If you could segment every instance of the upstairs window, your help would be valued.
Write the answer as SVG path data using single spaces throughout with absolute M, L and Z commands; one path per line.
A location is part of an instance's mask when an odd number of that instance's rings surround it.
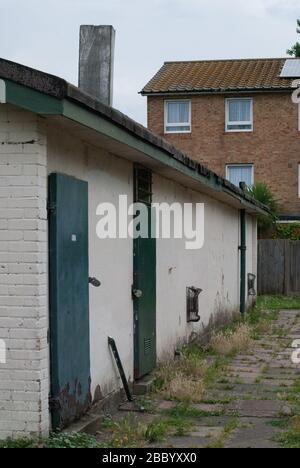
M 226 178 L 234 185 L 238 187 L 241 182 L 243 182 L 249 187 L 253 186 L 254 182 L 254 166 L 249 164 L 250 165 L 228 165 L 226 168 Z
M 165 101 L 165 133 L 191 133 L 191 101 L 184 100 L 182 101 Z
M 226 99 L 226 132 L 249 132 L 253 131 L 253 100 L 248 98 L 244 99 Z

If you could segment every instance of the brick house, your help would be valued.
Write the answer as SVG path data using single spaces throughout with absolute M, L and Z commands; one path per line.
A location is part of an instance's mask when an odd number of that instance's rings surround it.
M 298 106 L 292 102 L 293 81 L 298 74 L 283 69 L 288 61 L 289 68 L 299 64 L 298 60 L 274 59 L 251 59 L 249 60 L 232 60 L 181 62 L 167 62 L 144 88 L 141 93 L 148 98 L 148 125 L 149 129 L 162 136 L 187 153 L 236 185 L 241 181 L 251 184 L 260 181 L 265 182 L 276 195 L 281 207 L 282 220 L 300 219 L 300 131 Z

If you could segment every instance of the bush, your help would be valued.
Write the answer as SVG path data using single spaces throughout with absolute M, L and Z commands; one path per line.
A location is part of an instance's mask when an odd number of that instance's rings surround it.
M 258 182 L 258 183 L 247 189 L 249 195 L 258 201 L 266 206 L 270 211 L 270 216 L 258 216 L 258 226 L 260 233 L 269 230 L 276 222 L 278 218 L 279 212 L 279 205 L 273 193 L 265 183 Z
M 292 223 L 290 224 L 277 224 L 275 229 L 275 233 L 273 237 L 275 239 L 286 239 L 293 240 L 295 241 L 300 240 L 300 223 Z

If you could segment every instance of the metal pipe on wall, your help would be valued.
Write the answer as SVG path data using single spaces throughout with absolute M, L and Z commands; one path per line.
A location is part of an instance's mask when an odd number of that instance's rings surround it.
M 240 244 L 239 248 L 240 252 L 240 310 L 241 314 L 245 314 L 246 310 L 246 253 L 247 249 L 246 238 L 246 211 L 241 209 L 240 214 Z

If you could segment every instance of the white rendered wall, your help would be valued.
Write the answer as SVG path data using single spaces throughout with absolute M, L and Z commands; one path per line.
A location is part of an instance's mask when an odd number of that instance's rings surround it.
M 133 277 L 133 243 L 131 239 L 119 240 L 100 240 L 96 235 L 96 225 L 99 218 L 96 214 L 96 209 L 99 203 L 109 202 L 117 206 L 119 194 L 128 194 L 128 204 L 133 202 L 133 169 L 132 164 L 96 148 L 86 145 L 74 136 L 50 127 L 48 131 L 48 173 L 59 172 L 87 181 L 89 185 L 89 268 L 90 276 L 98 278 L 101 282 L 101 288 L 90 287 L 90 328 L 92 395 L 93 400 L 106 395 L 122 387 L 118 372 L 115 367 L 113 358 L 107 344 L 108 335 L 115 339 L 127 377 L 133 381 L 133 310 L 131 294 L 131 288 Z
M 157 240 L 157 349 L 159 359 L 172 355 L 176 347 L 187 340 L 195 333 L 199 333 L 208 323 L 213 314 L 226 311 L 231 312 L 239 310 L 240 280 L 240 220 L 239 211 L 199 193 L 194 192 L 160 176 L 153 174 L 153 202 L 205 203 L 205 246 L 199 251 L 185 250 L 185 240 Z M 133 199 L 132 164 L 98 149 L 85 145 L 73 136 L 50 128 L 48 132 L 48 172 L 61 172 L 89 181 L 90 247 L 90 275 L 99 278 L 102 283 L 101 289 L 90 288 L 91 365 L 93 398 L 99 391 L 99 386 L 103 396 L 122 386 L 107 346 L 107 336 L 113 336 L 116 340 L 127 375 L 133 380 L 133 306 L 131 298 L 131 288 L 133 273 L 133 249 L 132 240 L 98 240 L 95 232 L 97 220 L 96 209 L 99 202 L 110 202 L 118 204 L 118 194 L 127 194 L 129 204 Z M 203 289 L 200 299 L 200 310 L 201 320 L 200 324 L 186 324 L 186 286 L 194 286 Z M 253 218 L 247 215 L 247 273 L 256 271 L 253 261 L 253 246 L 255 246 Z
M 185 249 L 185 244 L 183 240 L 157 240 L 157 343 L 159 360 L 172 355 L 177 345 L 182 341 L 188 340 L 194 332 L 198 333 L 208 324 L 212 314 L 225 311 L 232 312 L 239 310 L 240 302 L 240 254 L 238 248 L 240 244 L 240 220 L 239 211 L 229 207 L 206 196 L 186 189 L 159 176 L 154 176 L 154 202 L 165 202 L 172 203 L 176 202 L 187 203 L 192 202 L 205 204 L 205 244 L 201 250 L 189 251 Z M 201 320 L 198 324 L 187 324 L 186 317 L 186 286 L 193 286 L 203 289 L 199 301 Z M 252 217 L 247 216 L 247 241 L 249 245 L 247 252 L 247 272 L 257 272 L 253 265 L 253 246 L 255 246 L 253 235 L 253 224 Z

